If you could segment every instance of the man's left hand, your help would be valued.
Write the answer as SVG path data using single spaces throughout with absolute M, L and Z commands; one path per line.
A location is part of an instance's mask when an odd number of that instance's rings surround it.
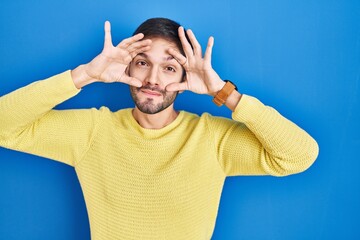
M 190 40 L 191 45 L 185 36 L 185 32 L 183 27 L 179 27 L 179 36 L 185 53 L 185 57 L 180 53 L 174 49 L 169 49 L 168 52 L 182 65 L 186 72 L 185 81 L 178 83 L 173 83 L 169 84 L 166 88 L 167 91 L 181 91 L 188 90 L 200 94 L 208 94 L 214 96 L 217 92 L 221 90 L 225 83 L 214 70 L 211 65 L 211 61 L 212 49 L 214 42 L 214 37 L 209 37 L 207 47 L 203 58 L 201 46 L 197 40 L 194 34 L 190 29 L 186 31 Z M 193 47 L 192 49 L 191 44 Z

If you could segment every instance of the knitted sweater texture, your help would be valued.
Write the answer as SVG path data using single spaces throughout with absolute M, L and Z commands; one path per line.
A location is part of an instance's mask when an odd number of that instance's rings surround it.
M 215 116 L 205 113 L 199 116 L 181 110 L 175 120 L 164 128 L 156 130 L 142 128 L 132 116 L 132 109 L 125 109 L 113 112 L 106 107 L 74 110 L 54 110 L 55 106 L 79 93 L 71 80 L 70 70 L 50 78 L 32 83 L 0 98 L 0 146 L 44 157 L 65 163 L 74 167 L 82 188 L 88 212 L 92 239 L 97 240 L 122 239 L 137 239 L 155 240 L 167 239 L 206 240 L 211 238 L 215 225 L 224 180 L 227 176 L 250 175 L 266 175 L 283 176 L 304 171 L 313 163 L 318 153 L 317 143 L 303 130 L 282 116 L 272 108 L 264 105 L 256 98 L 244 95 L 232 115 L 233 120 Z

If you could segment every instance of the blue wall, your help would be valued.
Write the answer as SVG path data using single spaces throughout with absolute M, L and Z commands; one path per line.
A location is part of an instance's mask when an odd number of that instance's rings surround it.
M 307 0 L 289 1 L 285 0 L 159 1 L 89 1 L 79 0 L 55 1 L 35 0 L 31 1 L 2 0 L 0 4 L 0 96 L 34 81 L 48 77 L 87 62 L 101 51 L 103 42 L 103 24 L 105 20 L 111 20 L 114 44 L 132 34 L 133 30 L 145 19 L 158 16 L 169 17 L 194 30 L 203 46 L 209 35 L 214 35 L 213 65 L 221 77 L 231 79 L 237 84 L 241 92 L 257 97 L 265 103 L 272 106 L 313 135 L 320 145 L 320 155 L 315 164 L 305 173 L 284 178 L 264 177 L 231 177 L 226 180 L 213 239 L 217 240 L 230 239 L 360 239 L 359 217 L 360 213 L 360 162 L 357 154 L 360 147 L 359 127 L 360 117 L 360 1 L 342 0 Z M 0 153 L 0 239 L 90 239 L 88 220 L 82 192 L 74 170 L 65 164 L 1 148 Z M 133 106 L 127 87 L 121 84 L 105 84 L 97 83 L 88 86 L 77 96 L 58 106 L 58 109 L 108 106 L 112 110 Z M 231 116 L 228 109 L 215 107 L 209 97 L 184 92 L 178 99 L 177 108 L 199 113 L 206 111 L 214 115 Z

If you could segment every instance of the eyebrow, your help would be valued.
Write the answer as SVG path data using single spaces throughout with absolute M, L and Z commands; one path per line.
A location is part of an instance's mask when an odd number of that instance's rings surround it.
M 137 54 L 137 56 L 141 56 L 147 59 L 149 59 L 149 56 L 145 53 L 141 53 Z M 174 59 L 175 59 L 172 55 L 168 55 L 170 56 L 164 58 L 165 61 L 170 61 Z

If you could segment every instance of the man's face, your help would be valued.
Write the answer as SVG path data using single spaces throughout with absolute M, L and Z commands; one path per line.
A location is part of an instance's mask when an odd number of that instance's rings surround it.
M 143 82 L 143 86 L 139 88 L 132 86 L 130 86 L 131 95 L 137 107 L 141 112 L 149 114 L 154 114 L 163 110 L 172 105 L 178 93 L 179 92 L 167 92 L 165 89 L 168 84 L 181 82 L 183 75 L 183 67 L 166 51 L 170 48 L 173 48 L 179 51 L 175 43 L 160 38 L 152 38 L 151 49 L 145 52 L 138 54 L 133 60 L 130 65 L 129 71 L 129 75 L 138 79 Z

